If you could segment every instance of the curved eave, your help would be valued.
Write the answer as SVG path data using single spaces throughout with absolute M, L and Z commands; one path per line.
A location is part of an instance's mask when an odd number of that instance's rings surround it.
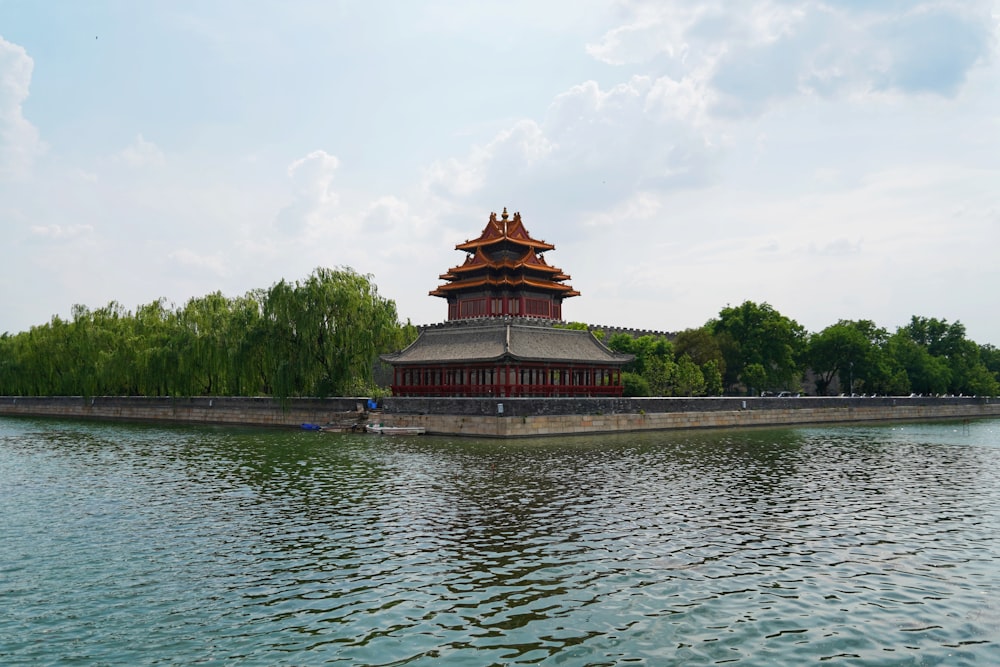
M 430 292 L 430 295 L 439 296 L 460 291 L 488 286 L 497 288 L 526 286 L 545 291 L 555 292 L 567 297 L 580 295 L 578 291 L 574 290 L 571 286 L 549 281 L 538 281 L 522 277 L 512 279 L 509 275 L 499 278 L 493 278 L 485 277 L 473 280 L 458 281 L 443 285 Z
M 454 246 L 459 250 L 472 251 L 476 249 L 506 242 L 542 251 L 555 249 L 554 245 L 532 238 L 524 226 L 519 212 L 514 214 L 513 219 L 509 220 L 506 208 L 498 221 L 496 214 L 492 213 L 487 224 L 478 238 Z
M 597 366 L 616 366 L 620 367 L 632 361 L 632 357 L 626 358 L 620 358 L 614 357 L 606 359 L 590 360 L 582 360 L 570 358 L 548 357 L 540 357 L 524 356 L 513 354 L 506 354 L 504 358 L 523 363 L 554 364 L 576 365 L 582 367 L 590 365 Z
M 510 244 L 532 249 L 532 250 L 542 252 L 556 249 L 555 245 L 531 239 L 527 240 L 515 239 L 507 237 L 499 239 L 479 239 L 456 245 L 454 249 L 468 252 L 472 252 L 480 248 L 485 249 L 491 246 L 498 245 L 506 242 Z
M 589 332 L 537 326 L 489 322 L 466 327 L 461 326 L 432 331 L 423 331 L 413 343 L 401 352 L 380 356 L 383 360 L 395 366 L 464 365 L 486 363 L 529 363 L 554 364 L 583 367 L 619 367 L 632 360 L 633 356 L 612 351 Z
M 505 260 L 501 262 L 492 262 L 486 265 L 479 264 L 473 265 L 463 265 L 449 269 L 448 273 L 439 277 L 442 279 L 450 279 L 444 276 L 450 276 L 455 277 L 459 274 L 481 271 L 485 269 L 497 271 L 508 270 L 506 271 L 528 270 L 551 274 L 554 277 L 561 275 L 566 277 L 562 279 L 569 279 L 570 277 L 564 274 L 561 269 L 544 264 L 527 263 L 520 260 L 513 262 L 509 260 Z
M 609 366 L 622 367 L 633 359 L 610 358 L 606 360 L 585 360 L 521 356 L 508 353 L 487 357 L 437 360 L 402 360 L 391 354 L 380 355 L 381 360 L 394 366 L 411 366 L 415 367 L 432 366 L 463 366 L 471 364 L 497 364 L 513 362 L 522 363 L 547 364 L 556 364 L 580 367 L 604 367 Z

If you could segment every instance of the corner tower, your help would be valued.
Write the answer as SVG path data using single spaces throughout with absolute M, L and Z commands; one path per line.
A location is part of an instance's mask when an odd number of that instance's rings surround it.
M 530 237 L 516 212 L 511 220 L 505 208 L 499 221 L 493 212 L 485 229 L 477 239 L 456 245 L 456 249 L 468 253 L 464 263 L 439 276 L 445 283 L 429 294 L 447 299 L 449 309 L 447 322 L 422 327 L 415 342 L 399 352 L 381 355 L 381 359 L 393 367 L 392 392 L 394 396 L 515 397 L 619 397 L 623 394 L 622 368 L 633 356 L 611 351 L 589 331 L 561 328 L 563 299 L 580 294 L 565 283 L 570 277 L 544 260 L 543 253 L 554 249 L 554 245 Z
M 493 212 L 479 238 L 456 245 L 456 249 L 468 253 L 464 263 L 450 269 L 439 277 L 446 283 L 431 291 L 430 295 L 448 299 L 448 320 L 488 317 L 528 317 L 561 321 L 563 299 L 581 294 L 564 282 L 570 279 L 562 270 L 547 263 L 542 253 L 555 249 L 554 245 L 533 238 L 524 227 L 519 213 L 514 213 L 512 220 L 505 207 L 500 219 Z

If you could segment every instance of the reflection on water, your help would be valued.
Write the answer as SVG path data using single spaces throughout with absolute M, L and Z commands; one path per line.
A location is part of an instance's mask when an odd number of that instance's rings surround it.
M 425 437 L 395 438 L 304 432 L 162 427 L 0 419 L 0 664 L 279 664 L 422 665 L 442 662 L 465 665 L 768 664 L 984 664 L 1000 662 L 1000 609 L 1000 422 L 645 434 L 505 442 Z

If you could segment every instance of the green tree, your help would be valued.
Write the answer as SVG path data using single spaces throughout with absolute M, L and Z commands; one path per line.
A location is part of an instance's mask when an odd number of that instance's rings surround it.
M 910 322 L 898 330 L 915 343 L 928 351 L 934 357 L 950 357 L 956 354 L 965 340 L 965 326 L 957 321 L 951 324 L 942 319 L 912 316 Z
M 232 300 L 230 325 L 237 338 L 230 343 L 229 352 L 231 371 L 230 391 L 235 395 L 249 395 L 266 394 L 270 391 L 266 371 L 266 341 L 263 316 L 263 304 L 267 294 L 264 290 L 254 290 L 244 296 Z
M 677 396 L 704 396 L 707 385 L 703 370 L 685 353 L 677 360 L 672 395 Z
M 136 393 L 140 395 L 154 396 L 177 395 L 181 393 L 179 383 L 180 347 L 176 339 L 180 326 L 177 322 L 177 313 L 166 307 L 164 298 L 139 306 L 136 311 L 134 321 L 135 337 L 143 342 L 137 357 Z
M 850 394 L 858 383 L 869 384 L 868 391 L 873 391 L 871 384 L 882 379 L 881 346 L 886 338 L 886 332 L 867 320 L 855 321 L 840 320 L 839 322 L 810 337 L 806 349 L 805 359 L 815 374 L 817 394 L 826 395 L 834 378 L 839 376 L 841 388 Z
M 898 330 L 897 336 L 908 341 L 910 346 L 898 341 L 892 349 L 894 358 L 906 372 L 914 391 L 925 393 L 981 394 L 993 395 L 998 391 L 998 376 L 987 366 L 988 354 L 984 355 L 983 348 L 967 338 L 964 325 L 958 321 L 950 323 L 943 319 L 913 316 L 908 324 Z
M 134 316 L 115 301 L 94 311 L 74 305 L 71 320 L 54 317 L 51 322 L 13 336 L 6 334 L 0 339 L 0 394 L 27 395 L 73 395 L 128 394 L 153 395 L 252 395 L 260 393 L 281 396 L 368 394 L 373 391 L 372 368 L 377 354 L 405 346 L 417 336 L 412 324 L 399 325 L 394 302 L 381 297 L 371 279 L 348 269 L 333 270 L 320 268 L 300 283 L 279 282 L 267 290 L 256 290 L 239 299 L 228 299 L 218 292 L 189 300 L 182 309 L 168 308 L 162 299 L 137 308 Z
M 976 396 L 994 396 L 1000 393 L 1000 381 L 997 376 L 990 372 L 984 364 L 979 364 L 970 370 L 964 378 L 963 393 L 970 394 Z
M 377 354 L 391 350 L 400 338 L 399 325 L 394 303 L 381 297 L 369 278 L 349 269 L 333 270 L 318 267 L 307 280 L 293 285 L 282 280 L 269 291 L 264 308 L 265 327 L 273 347 L 267 354 L 274 392 L 281 397 L 296 395 L 347 395 L 372 392 L 372 368 Z
M 673 358 L 673 347 L 669 340 L 661 336 L 647 335 L 635 337 L 625 333 L 613 334 L 608 342 L 608 347 L 613 350 L 634 355 L 634 359 L 623 367 L 624 373 L 633 373 L 643 378 L 649 395 L 665 396 L 671 395 L 676 365 Z M 636 388 L 643 387 L 637 383 Z
M 723 308 L 718 317 L 707 325 L 717 339 L 725 357 L 726 375 L 730 390 L 735 390 L 741 384 L 750 393 L 768 388 L 788 387 L 797 382 L 801 374 L 801 357 L 805 349 L 806 331 L 798 323 L 782 315 L 767 303 L 759 304 L 747 301 L 739 306 Z
M 650 386 L 647 380 L 639 374 L 632 372 L 622 372 L 623 396 L 628 397 L 643 397 L 651 395 L 651 391 Z
M 673 340 L 674 349 L 678 362 L 686 356 L 698 366 L 705 382 L 704 395 L 721 395 L 723 391 L 723 382 L 722 378 L 726 368 L 725 357 L 720 341 L 706 325 L 696 329 L 689 329 L 679 332 Z M 691 393 L 686 395 L 703 395 L 696 393 Z
M 697 365 L 702 366 L 711 361 L 716 361 L 720 368 L 724 363 L 724 356 L 718 340 L 707 326 L 694 329 L 687 329 L 678 333 L 672 341 L 675 352 L 678 358 L 686 355 Z
M 951 373 L 947 363 L 942 358 L 933 356 L 928 349 L 911 339 L 906 331 L 901 329 L 887 341 L 887 351 L 892 363 L 904 372 L 908 386 L 896 385 L 894 393 L 904 393 L 908 391 L 923 394 L 939 394 L 947 391 L 951 378 Z
M 1000 379 L 1000 349 L 990 344 L 980 345 L 980 358 L 988 371 L 992 375 L 996 378 Z
M 723 375 L 720 369 L 721 362 L 713 360 L 707 362 L 701 367 L 705 383 L 705 396 L 721 396 L 724 390 L 723 379 Z
M 233 306 L 219 291 L 199 298 L 191 298 L 179 313 L 178 324 L 180 328 L 178 332 L 179 343 L 184 347 L 180 353 L 182 372 L 186 382 L 185 394 L 214 395 L 229 393 L 234 371 L 232 360 L 232 350 L 239 349 L 243 332 L 233 326 Z

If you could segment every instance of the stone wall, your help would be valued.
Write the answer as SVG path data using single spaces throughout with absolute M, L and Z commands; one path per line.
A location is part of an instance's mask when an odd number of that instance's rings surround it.
M 509 401 L 503 403 L 504 412 L 495 415 L 394 412 L 384 415 L 385 423 L 398 426 L 421 426 L 430 432 L 501 438 L 569 434 L 588 434 L 631 431 L 750 427 L 861 422 L 900 421 L 920 421 L 944 419 L 968 419 L 1000 416 L 1000 399 L 848 399 L 639 399 L 654 411 L 596 411 L 573 413 L 550 406 L 550 410 L 525 415 L 523 407 Z
M 379 423 L 396 426 L 421 426 L 431 433 L 492 437 L 514 437 L 630 431 L 789 425 L 870 421 L 956 419 L 1000 416 L 1000 399 L 963 397 L 895 397 L 861 398 L 805 397 L 801 398 L 640 398 L 636 399 L 566 398 L 388 398 L 380 402 Z M 0 415 L 26 415 L 76 418 L 297 427 L 303 423 L 326 424 L 364 417 L 365 398 L 292 399 L 283 404 L 271 398 L 55 397 L 0 397 Z
M 0 397 L 0 415 L 22 415 L 138 421 L 187 422 L 223 424 L 240 424 L 264 426 L 298 426 L 304 423 L 324 424 L 343 419 L 364 409 L 366 398 L 294 399 L 284 404 L 272 398 L 216 397 L 174 398 L 164 397 Z
M 920 406 L 937 409 L 948 406 L 964 408 L 977 405 L 1000 405 L 1000 398 L 950 397 L 915 397 L 804 397 L 782 398 L 773 397 L 649 398 L 534 398 L 396 397 L 384 399 L 381 403 L 386 413 L 478 416 L 495 416 L 499 414 L 509 417 L 548 415 L 595 415 L 749 411 L 764 412 L 772 414 L 823 409 L 840 409 L 851 407 L 857 409 L 909 407 Z

